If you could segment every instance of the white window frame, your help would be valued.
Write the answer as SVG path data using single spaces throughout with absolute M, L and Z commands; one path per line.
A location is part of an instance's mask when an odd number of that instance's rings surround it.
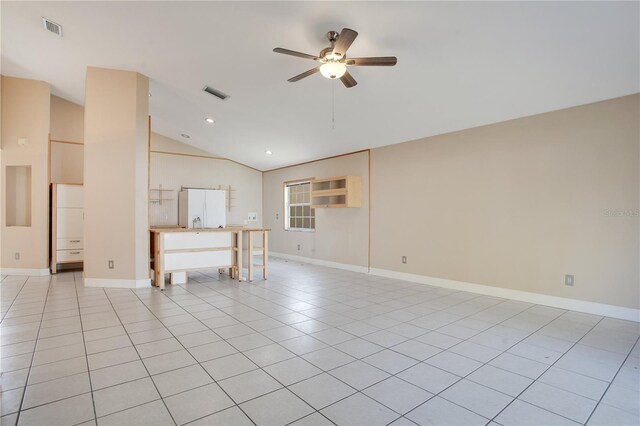
M 308 178 L 304 180 L 288 182 L 284 183 L 284 227 L 285 231 L 300 232 L 315 232 L 315 209 L 311 208 L 311 198 L 308 203 L 290 203 L 289 196 L 289 187 L 304 184 L 309 184 L 309 191 L 311 191 L 311 182 Z M 298 207 L 297 206 L 305 207 L 303 206 L 309 206 L 311 211 L 311 216 L 302 216 L 302 218 L 314 219 L 314 228 L 299 228 L 290 226 L 290 206 Z

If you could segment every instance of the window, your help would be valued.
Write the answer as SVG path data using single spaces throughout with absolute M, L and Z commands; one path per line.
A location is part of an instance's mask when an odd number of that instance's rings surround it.
M 285 202 L 285 230 L 298 231 L 315 231 L 315 212 L 311 205 L 311 183 L 308 181 L 286 183 L 284 196 Z

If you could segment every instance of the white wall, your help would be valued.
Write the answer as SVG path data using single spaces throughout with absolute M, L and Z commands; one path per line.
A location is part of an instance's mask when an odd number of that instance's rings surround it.
M 227 224 L 244 225 L 250 211 L 258 214 L 256 222 L 248 222 L 246 225 L 256 227 L 262 225 L 262 172 L 226 159 L 218 158 L 209 153 L 197 149 L 158 134 L 152 132 L 151 151 L 151 188 L 158 189 L 161 184 L 163 189 L 171 189 L 172 193 L 163 193 L 174 200 L 163 201 L 161 206 L 157 201 L 150 205 L 151 225 L 177 225 L 178 204 L 176 198 L 181 186 L 191 187 L 216 188 L 220 186 L 226 190 L 230 184 L 232 188 L 231 210 L 227 209 Z
M 363 267 L 368 267 L 368 250 L 369 204 L 368 189 L 369 185 L 368 172 L 369 152 L 361 152 L 353 154 L 270 171 L 264 173 L 264 190 L 265 226 L 272 229 L 269 242 L 270 250 L 274 252 Z M 323 178 L 346 175 L 360 176 L 362 181 L 362 206 L 358 208 L 315 208 L 316 224 L 316 232 L 289 231 L 284 229 L 284 182 L 310 178 Z
M 49 261 L 48 226 L 48 216 L 47 157 L 48 134 L 50 126 L 50 87 L 47 82 L 2 76 L 2 90 L 1 97 L 2 111 L 1 122 L 2 180 L 1 199 L 3 219 L 0 225 L 1 266 L 4 273 L 46 274 Z M 7 226 L 5 213 L 7 208 L 6 167 L 12 165 L 31 166 L 31 201 L 30 205 L 31 211 L 30 226 Z M 27 144 L 21 145 L 17 142 L 22 138 L 26 138 Z M 18 252 L 20 259 L 15 259 Z
M 84 171 L 84 149 L 83 145 L 84 137 L 84 107 L 52 95 L 50 111 L 50 137 L 51 141 L 50 150 L 50 178 L 52 183 L 82 183 Z
M 129 287 L 149 282 L 149 244 L 147 192 L 148 182 L 148 78 L 136 72 L 89 67 L 87 71 L 85 101 L 84 162 L 84 261 L 85 285 L 96 286 L 108 285 Z M 108 267 L 110 259 L 114 261 L 114 269 Z
M 375 149 L 371 150 L 372 202 L 371 244 L 373 268 L 633 308 L 640 309 L 640 219 L 638 215 L 640 187 L 640 94 L 624 97 L 510 121 Z M 564 286 L 565 273 L 575 276 L 575 286 Z M 408 264 L 401 264 L 402 255 L 408 256 Z

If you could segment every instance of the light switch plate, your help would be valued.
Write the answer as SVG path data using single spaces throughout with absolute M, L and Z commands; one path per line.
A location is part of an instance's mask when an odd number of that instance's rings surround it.
M 248 215 L 248 221 L 257 221 L 257 213 L 253 212 L 249 212 Z

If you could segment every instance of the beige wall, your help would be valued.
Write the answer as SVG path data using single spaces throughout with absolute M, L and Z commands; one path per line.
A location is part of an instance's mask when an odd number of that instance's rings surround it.
M 249 212 L 258 212 L 258 221 L 249 223 L 252 226 L 262 226 L 262 173 L 256 170 L 228 160 L 216 157 L 212 154 L 156 133 L 151 134 L 151 188 L 158 188 L 161 183 L 164 189 L 171 189 L 178 191 L 182 185 L 187 186 L 212 187 L 231 185 L 234 190 L 232 208 L 228 213 L 228 222 L 235 224 L 244 224 Z M 55 96 L 51 96 L 51 181 L 58 183 L 83 183 L 84 146 L 73 143 L 62 143 L 58 141 L 82 143 L 84 136 L 84 107 Z M 151 225 L 168 225 L 177 224 L 177 201 L 168 201 L 161 204 L 152 203 L 150 207 Z
M 85 257 L 84 266 L 86 283 L 92 284 L 104 279 L 143 280 L 148 279 L 148 221 L 147 198 L 148 170 L 148 78 L 134 72 L 88 67 L 87 72 L 85 102 L 85 124 L 84 143 Z M 115 269 L 108 269 L 108 260 L 115 260 Z
M 368 207 L 369 203 L 368 192 L 368 151 L 263 173 L 264 225 L 272 230 L 269 242 L 271 251 L 281 253 L 364 267 L 368 267 Z M 346 175 L 361 176 L 363 196 L 362 207 L 337 209 L 327 208 L 316 209 L 316 232 L 285 231 L 283 214 L 284 208 L 284 182 L 307 178 L 321 178 Z M 300 244 L 300 251 L 296 248 Z
M 256 222 L 248 222 L 248 226 L 262 226 L 262 173 L 251 168 L 223 159 L 215 159 L 211 154 L 152 132 L 151 147 L 151 188 L 161 188 L 175 191 L 164 195 L 175 198 L 181 186 L 216 188 L 220 185 L 225 188 L 231 185 L 232 189 L 232 207 L 227 212 L 227 224 L 244 224 L 250 211 L 258 214 Z M 162 203 L 152 203 L 150 207 L 151 225 L 176 225 L 178 221 L 178 207 L 177 200 L 169 200 Z
M 52 140 L 83 143 L 84 139 L 84 107 L 56 96 L 51 95 L 50 125 L 50 132 Z
M 48 214 L 47 153 L 50 113 L 50 86 L 46 82 L 2 76 L 2 91 L 1 95 L 2 111 L 1 148 L 2 180 L 2 219 L 0 240 L 2 248 L 1 268 L 32 269 L 40 270 L 48 268 Z M 7 208 L 6 197 L 6 169 L 7 165 L 31 165 L 31 227 L 7 227 L 5 213 Z M 27 138 L 28 142 L 25 146 L 18 145 L 18 138 Z M 15 260 L 15 253 L 20 253 L 20 260 Z
M 51 166 L 50 170 L 52 183 L 71 183 L 82 184 L 84 171 L 84 146 L 81 144 L 74 144 L 51 142 Z
M 377 268 L 635 308 L 640 307 L 639 191 L 640 95 L 635 95 L 372 150 L 372 267 Z M 564 286 L 564 274 L 575 274 L 575 287 Z M 632 212 L 618 218 L 607 212 Z M 408 265 L 401 264 L 402 255 L 408 256 Z
M 84 107 L 56 96 L 51 96 L 51 122 L 50 127 L 51 141 L 51 182 L 58 183 L 83 183 L 84 164 L 83 155 L 84 149 L 82 145 L 84 138 Z

